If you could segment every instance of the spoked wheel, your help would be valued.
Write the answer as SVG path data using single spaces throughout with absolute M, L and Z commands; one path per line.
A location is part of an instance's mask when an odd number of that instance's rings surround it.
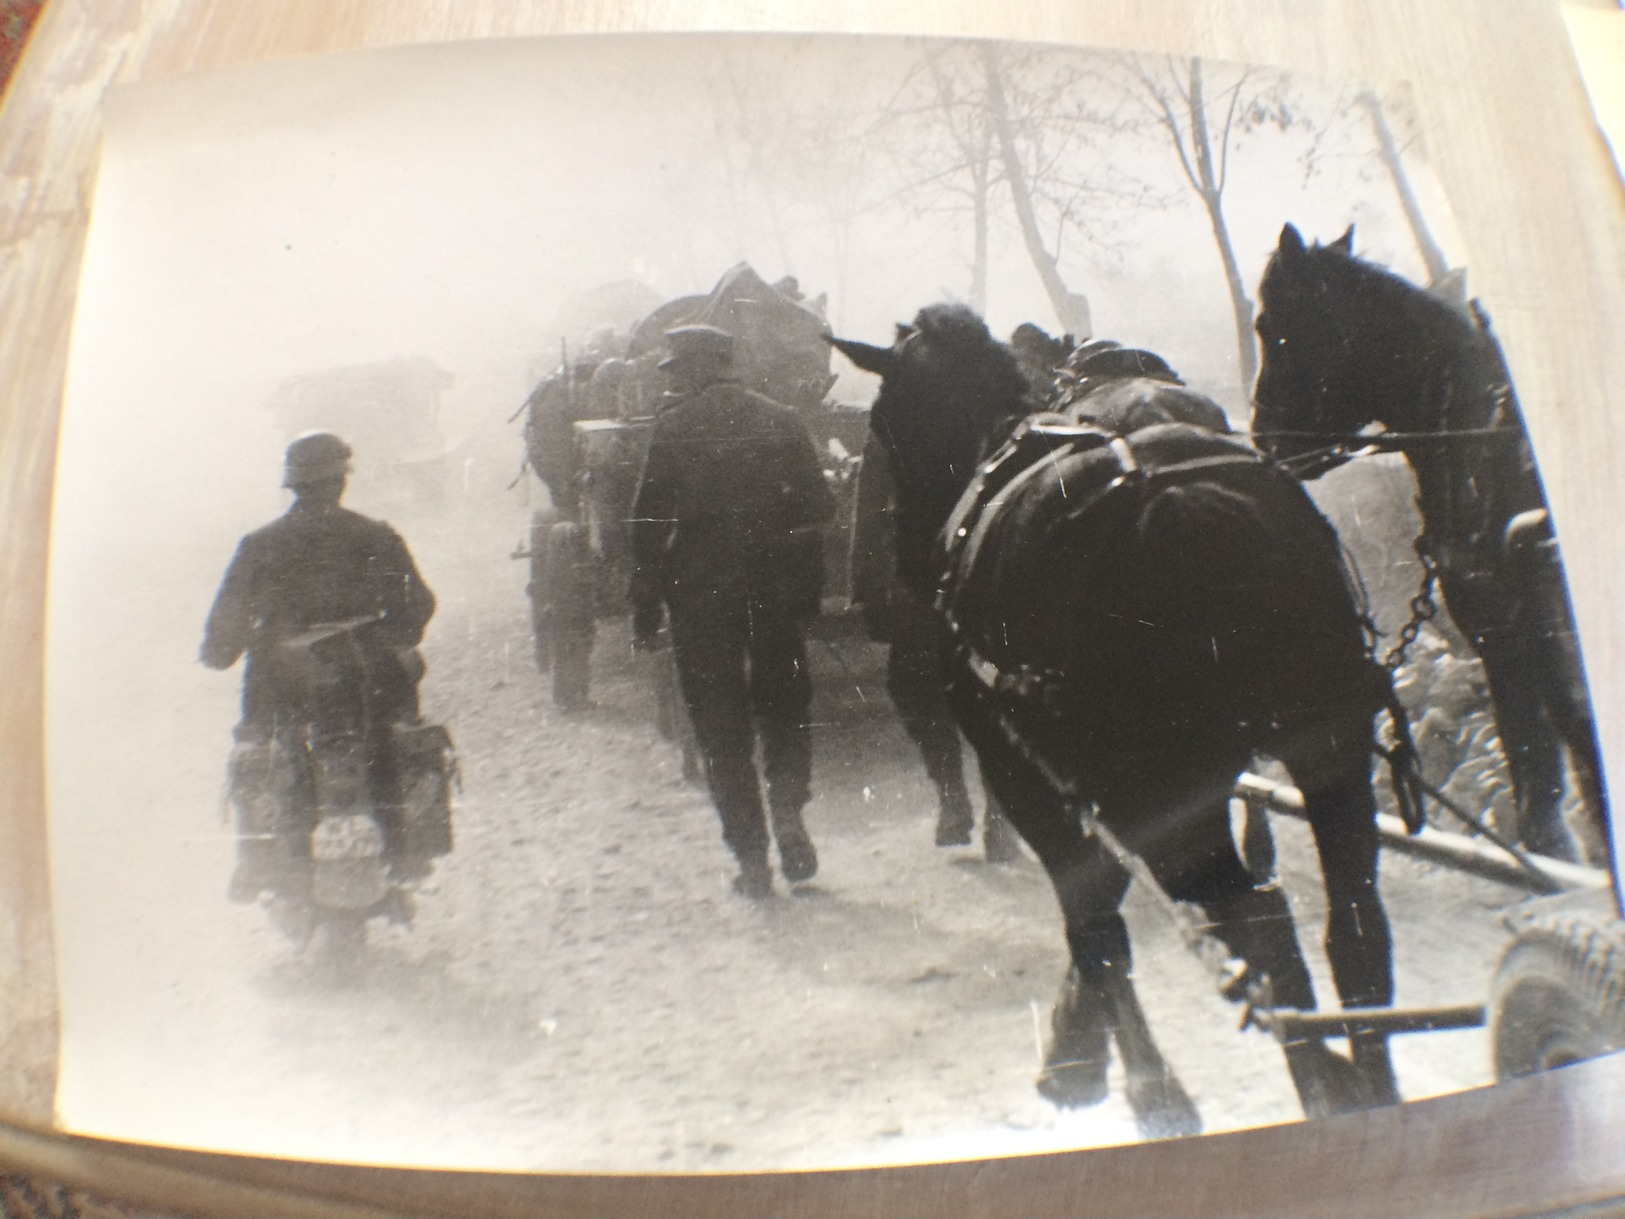
M 1490 1031 L 1498 1079 L 1523 1076 L 1589 1059 L 1625 1047 L 1625 922 L 1560 916 L 1532 921 L 1509 946 L 1497 970 L 1490 1005 Z
M 569 521 L 552 526 L 549 537 L 548 579 L 549 583 L 548 637 L 553 671 L 553 699 L 561 709 L 573 711 L 586 707 L 589 698 L 590 658 L 595 627 L 592 561 L 581 526 Z
M 529 535 L 529 579 L 526 589 L 531 607 L 534 661 L 538 672 L 548 673 L 552 663 L 552 643 L 550 630 L 551 598 L 549 571 L 551 529 L 557 522 L 556 514 L 549 510 L 539 510 L 532 514 Z

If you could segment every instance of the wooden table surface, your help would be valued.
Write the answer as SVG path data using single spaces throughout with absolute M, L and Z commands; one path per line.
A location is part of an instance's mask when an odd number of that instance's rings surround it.
M 1547 1211 L 1625 1195 L 1625 1055 L 1517 1084 L 1366 1116 L 1174 1143 L 977 1164 L 811 1174 L 677 1178 L 531 1177 L 347 1168 L 141 1150 L 50 1135 L 56 1028 L 43 797 L 42 719 L 45 571 L 57 421 L 79 262 L 95 174 L 100 102 L 107 87 L 286 54 L 465 38 L 649 29 L 789 29 L 997 36 L 1090 43 L 1266 62 L 1333 77 L 1409 83 L 1470 255 L 1471 289 L 1490 301 L 1517 380 L 1565 549 L 1607 759 L 1625 760 L 1625 521 L 1617 471 L 1625 442 L 1625 198 L 1589 112 L 1555 4 L 1534 0 L 970 0 L 731 0 L 87 0 L 51 0 L 0 114 L 0 638 L 0 1119 L 0 1166 L 20 1166 L 162 1206 L 205 1213 L 752 1214 L 1511 1214 Z

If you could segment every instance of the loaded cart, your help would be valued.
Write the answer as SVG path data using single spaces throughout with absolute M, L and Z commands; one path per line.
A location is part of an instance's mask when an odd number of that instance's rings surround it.
M 827 396 L 834 383 L 822 300 L 806 301 L 791 280 L 770 284 L 741 263 L 725 273 L 710 293 L 677 298 L 657 308 L 619 339 L 611 339 L 561 367 L 535 390 L 524 407 L 527 462 L 549 488 L 551 506 L 533 513 L 529 542 L 512 557 L 529 559 L 533 635 L 537 668 L 551 672 L 554 702 L 567 710 L 585 706 L 590 690 L 590 658 L 598 621 L 629 614 L 626 592 L 630 569 L 630 515 L 653 425 L 667 386 L 657 366 L 666 353 L 665 332 L 680 325 L 703 321 L 726 330 L 737 338 L 736 374 L 744 385 L 795 409 L 811 433 L 840 508 L 826 535 L 826 601 L 832 612 L 845 598 L 847 545 L 857 465 L 868 425 L 867 412 L 833 403 Z M 674 689 L 657 692 L 663 730 L 677 731 Z

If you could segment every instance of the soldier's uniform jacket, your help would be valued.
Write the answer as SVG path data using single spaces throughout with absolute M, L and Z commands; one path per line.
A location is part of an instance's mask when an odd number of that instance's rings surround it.
M 823 569 L 822 538 L 817 527 L 831 518 L 835 509 L 810 436 L 795 411 L 730 381 L 719 381 L 666 407 L 657 417 L 633 513 L 632 544 L 634 566 L 631 593 L 635 610 L 646 613 L 661 601 L 680 600 L 685 593 L 745 595 L 791 617 L 804 618 L 817 614 Z
M 397 652 L 417 646 L 435 609 L 435 599 L 419 573 L 403 540 L 391 527 L 334 504 L 296 502 L 281 518 L 243 538 L 227 571 L 207 621 L 200 659 L 211 668 L 226 669 L 247 651 L 248 664 L 244 682 L 244 724 L 250 726 L 268 724 L 280 697 L 275 644 L 315 625 L 378 614 L 379 620 L 358 629 L 354 634 L 395 678 L 382 693 L 409 698 L 417 676 L 400 670 Z

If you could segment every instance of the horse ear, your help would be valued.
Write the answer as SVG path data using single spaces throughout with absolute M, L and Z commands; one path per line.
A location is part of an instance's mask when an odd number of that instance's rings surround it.
M 1354 229 L 1352 222 L 1343 235 L 1331 244 L 1328 248 L 1346 256 L 1352 256 Z
M 869 344 L 854 340 L 844 339 L 831 336 L 827 340 L 840 351 L 860 369 L 885 377 L 893 369 L 895 361 L 892 349 Z
M 1305 246 L 1301 235 L 1294 225 L 1290 223 L 1285 224 L 1281 233 L 1278 246 L 1279 251 L 1284 255 L 1291 256 L 1299 255 L 1305 252 Z

